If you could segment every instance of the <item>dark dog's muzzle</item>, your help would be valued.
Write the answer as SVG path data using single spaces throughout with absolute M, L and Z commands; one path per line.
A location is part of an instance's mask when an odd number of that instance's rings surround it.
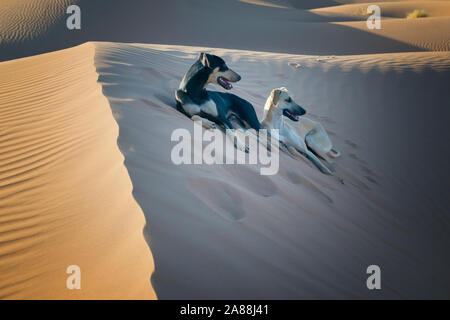
M 227 79 L 228 81 L 233 82 L 237 82 L 241 80 L 241 76 L 237 73 L 234 71 L 230 69 L 228 69 L 225 73 L 224 75 Z
M 217 83 L 223 87 L 224 89 L 229 90 L 233 87 L 231 84 L 231 82 L 237 82 L 241 80 L 241 76 L 232 70 L 230 69 L 226 70 L 228 71 L 222 72 L 221 71 L 220 75 L 217 79 Z

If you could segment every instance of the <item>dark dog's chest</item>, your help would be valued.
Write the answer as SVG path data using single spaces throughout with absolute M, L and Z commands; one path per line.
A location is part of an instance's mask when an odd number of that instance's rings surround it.
M 214 117 L 218 117 L 219 113 L 218 108 L 216 102 L 212 99 L 207 99 L 199 105 L 200 110 L 204 113 L 205 113 Z
M 201 112 L 209 115 L 213 117 L 219 118 L 227 114 L 232 104 L 232 102 L 225 98 L 215 92 L 207 92 L 209 93 L 206 99 L 203 99 L 198 102 L 197 106 L 200 108 Z
M 196 99 L 193 96 L 192 99 L 193 104 L 187 104 L 183 106 L 186 111 L 190 114 L 195 114 L 200 112 L 205 115 L 208 115 L 208 118 L 225 119 L 232 114 L 236 113 L 237 109 L 240 105 L 233 99 L 233 95 L 225 93 L 214 91 L 206 91 L 205 89 L 204 93 L 205 95 Z

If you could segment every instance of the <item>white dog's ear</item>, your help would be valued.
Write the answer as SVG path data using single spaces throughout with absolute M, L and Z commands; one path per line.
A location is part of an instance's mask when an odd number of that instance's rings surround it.
M 209 61 L 208 58 L 208 54 L 204 52 L 201 52 L 199 58 L 199 59 L 204 66 L 206 67 L 210 67 Z
M 281 92 L 280 89 L 275 89 L 271 91 L 271 97 L 272 103 L 273 105 L 277 105 L 279 101 Z

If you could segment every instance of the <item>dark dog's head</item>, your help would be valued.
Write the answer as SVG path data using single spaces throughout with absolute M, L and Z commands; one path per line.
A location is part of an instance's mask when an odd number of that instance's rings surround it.
M 228 67 L 223 59 L 217 56 L 209 54 L 202 52 L 199 57 L 199 60 L 203 65 L 211 71 L 206 84 L 210 83 L 214 83 L 219 85 L 225 89 L 229 91 L 232 87 L 231 82 L 236 82 L 240 80 L 241 76 L 232 70 L 228 68 Z
M 300 116 L 304 115 L 306 112 L 306 110 L 296 103 L 294 101 L 290 93 L 286 88 L 282 87 L 282 88 L 273 89 L 266 103 L 265 112 L 280 112 L 284 116 L 288 117 L 289 119 L 294 121 L 298 121 Z

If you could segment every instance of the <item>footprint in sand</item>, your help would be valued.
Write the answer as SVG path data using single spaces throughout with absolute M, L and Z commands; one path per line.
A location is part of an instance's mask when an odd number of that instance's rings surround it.
M 365 176 L 366 179 L 370 182 L 378 185 L 377 176 L 373 171 L 366 166 L 365 165 L 361 165 L 361 168 L 366 175 Z
M 374 184 L 378 184 L 377 177 L 377 175 L 370 169 L 369 169 L 366 161 L 359 158 L 356 154 L 352 153 L 350 153 L 348 154 L 350 158 L 360 163 L 360 167 L 365 174 L 365 176 L 364 177 L 370 182 Z
M 228 173 L 232 175 L 232 179 L 236 181 L 237 184 L 241 186 L 245 189 L 257 195 L 264 197 L 269 197 L 275 194 L 277 190 L 277 187 L 268 176 L 260 175 L 258 171 L 251 170 L 247 167 L 234 166 L 230 166 L 227 171 Z
M 329 203 L 333 203 L 333 199 L 330 197 L 312 182 L 306 178 L 292 171 L 288 171 L 287 176 L 290 182 L 297 185 L 301 185 L 303 186 L 309 191 L 320 199 L 325 200 Z
M 358 145 L 351 141 L 347 139 L 346 141 L 345 139 L 346 144 L 347 144 L 353 148 L 357 149 L 359 148 Z
M 364 160 L 360 159 L 357 155 L 353 153 L 349 153 L 349 157 L 359 162 L 361 165 L 366 166 L 367 166 L 367 162 Z
M 370 182 L 374 184 L 378 185 L 378 183 L 373 177 L 369 176 L 365 176 L 366 179 Z
M 349 155 L 349 157 L 355 160 L 359 160 L 359 158 L 355 155 L 357 154 L 351 153 L 347 154 Z
M 215 213 L 226 220 L 235 222 L 243 219 L 246 215 L 243 205 L 242 192 L 238 190 L 229 184 L 219 180 L 204 178 L 190 178 L 185 181 L 188 188 L 196 197 Z
M 289 61 L 288 65 L 296 69 L 300 68 L 302 65 L 298 63 L 290 62 Z

